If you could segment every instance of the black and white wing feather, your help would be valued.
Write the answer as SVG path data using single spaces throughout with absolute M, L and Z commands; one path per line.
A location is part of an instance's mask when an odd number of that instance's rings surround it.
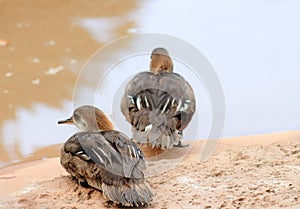
M 147 204 L 153 199 L 153 193 L 150 187 L 144 178 L 144 172 L 146 167 L 143 155 L 140 149 L 123 134 L 117 131 L 111 130 L 112 131 L 90 132 L 80 132 L 73 135 L 64 145 L 61 152 L 61 163 L 70 174 L 77 179 L 79 183 L 83 183 L 93 187 L 102 191 L 104 196 L 108 199 L 118 204 L 125 206 L 139 206 Z
M 185 129 L 191 120 L 195 110 L 195 98 L 193 90 L 189 83 L 181 76 L 175 73 L 168 73 L 154 74 L 150 72 L 143 72 L 138 74 L 127 84 L 124 95 L 121 102 L 121 109 L 127 120 L 127 121 L 131 123 L 133 129 L 134 140 L 140 142 L 149 142 L 155 146 L 159 146 L 163 148 L 170 148 L 179 141 L 180 141 L 182 130 Z M 160 137 L 153 133 L 159 131 Z
M 113 131 L 90 132 L 80 132 L 73 135 L 69 140 L 76 140 L 78 146 L 74 148 L 74 146 L 69 149 L 66 146 L 66 151 L 72 152 L 73 154 L 78 156 L 84 160 L 92 161 L 106 171 L 112 174 L 129 178 L 143 178 L 143 173 L 146 168 L 145 163 L 143 158 L 143 154 L 136 145 L 129 140 L 127 136 L 117 131 Z M 65 143 L 70 145 L 75 143 Z

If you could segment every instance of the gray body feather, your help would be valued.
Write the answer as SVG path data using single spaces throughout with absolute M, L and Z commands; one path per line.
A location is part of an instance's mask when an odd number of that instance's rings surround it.
M 151 72 L 143 72 L 138 74 L 127 84 L 124 95 L 121 102 L 121 109 L 127 120 L 132 125 L 133 139 L 135 142 L 144 143 L 149 143 L 154 147 L 160 147 L 163 149 L 169 149 L 180 142 L 182 138 L 182 132 L 190 122 L 195 111 L 195 98 L 193 90 L 188 82 L 181 76 L 175 73 L 165 73 L 155 74 Z
M 90 186 L 102 191 L 104 196 L 116 203 L 126 206 L 138 206 L 146 204 L 152 200 L 153 194 L 149 186 L 144 178 L 144 172 L 146 168 L 145 162 L 142 151 L 122 133 L 112 130 L 113 131 L 89 132 L 80 132 L 73 135 L 64 145 L 61 151 L 61 164 L 71 175 L 77 179 L 79 183 L 86 183 Z

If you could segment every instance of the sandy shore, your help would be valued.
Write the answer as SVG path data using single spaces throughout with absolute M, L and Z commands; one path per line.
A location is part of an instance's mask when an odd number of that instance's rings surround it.
M 162 173 L 157 171 L 172 165 L 176 160 L 172 153 L 180 154 L 187 152 L 187 149 L 176 149 L 157 161 L 148 161 L 148 180 L 154 191 L 155 197 L 149 208 L 281 208 L 300 208 L 300 152 L 300 130 L 280 133 L 223 139 L 219 143 L 215 152 L 206 162 L 201 162 L 199 157 L 205 141 L 196 141 L 180 163 Z M 28 162 L 21 164 L 9 166 L 0 170 L 0 187 L 1 207 L 5 208 L 92 208 L 117 207 L 113 205 L 108 205 L 100 192 L 96 190 L 79 186 L 69 176 L 60 165 L 59 158 L 52 158 L 48 160 Z

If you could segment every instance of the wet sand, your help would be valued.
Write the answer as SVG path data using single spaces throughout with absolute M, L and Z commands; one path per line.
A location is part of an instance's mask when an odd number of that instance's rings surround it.
M 279 133 L 224 139 L 220 140 L 215 152 L 206 162 L 200 161 L 200 154 L 205 141 L 196 141 L 180 164 L 162 173 L 157 172 L 177 160 L 172 156 L 156 161 L 148 161 L 148 181 L 154 190 L 155 198 L 148 208 L 300 208 L 300 179 L 296 177 L 300 176 L 300 131 L 292 131 Z M 45 160 L 24 163 L 7 167 L 0 170 L 0 183 L 6 187 L 0 187 L 0 196 L 2 200 L 1 208 L 103 208 L 108 207 L 115 208 L 115 205 L 108 205 L 106 201 L 100 192 L 91 188 L 83 188 L 73 181 L 60 165 L 58 157 Z M 187 149 L 174 149 L 169 155 L 176 153 L 182 154 L 187 153 Z

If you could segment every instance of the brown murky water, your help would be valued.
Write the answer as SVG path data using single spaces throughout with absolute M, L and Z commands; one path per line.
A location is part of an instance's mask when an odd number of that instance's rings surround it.
M 0 116 L 1 137 L 0 141 L 0 167 L 10 162 L 26 158 L 28 160 L 39 159 L 45 157 L 58 156 L 60 144 L 67 138 L 54 138 L 53 132 L 55 132 L 56 120 L 63 118 L 70 114 L 72 110 L 71 104 L 74 87 L 78 73 L 87 59 L 104 44 L 95 40 L 83 29 L 76 24 L 76 20 L 80 18 L 125 16 L 137 7 L 137 2 L 129 0 L 125 2 L 120 0 L 108 1 L 63 1 L 55 0 L 51 1 L 19 0 L 12 1 L 8 0 L 0 0 L 0 39 L 8 40 L 9 46 L 0 46 Z M 112 31 L 116 37 L 126 34 L 127 30 L 135 24 L 130 18 L 123 18 L 121 24 Z M 44 146 L 49 143 L 52 146 Z

